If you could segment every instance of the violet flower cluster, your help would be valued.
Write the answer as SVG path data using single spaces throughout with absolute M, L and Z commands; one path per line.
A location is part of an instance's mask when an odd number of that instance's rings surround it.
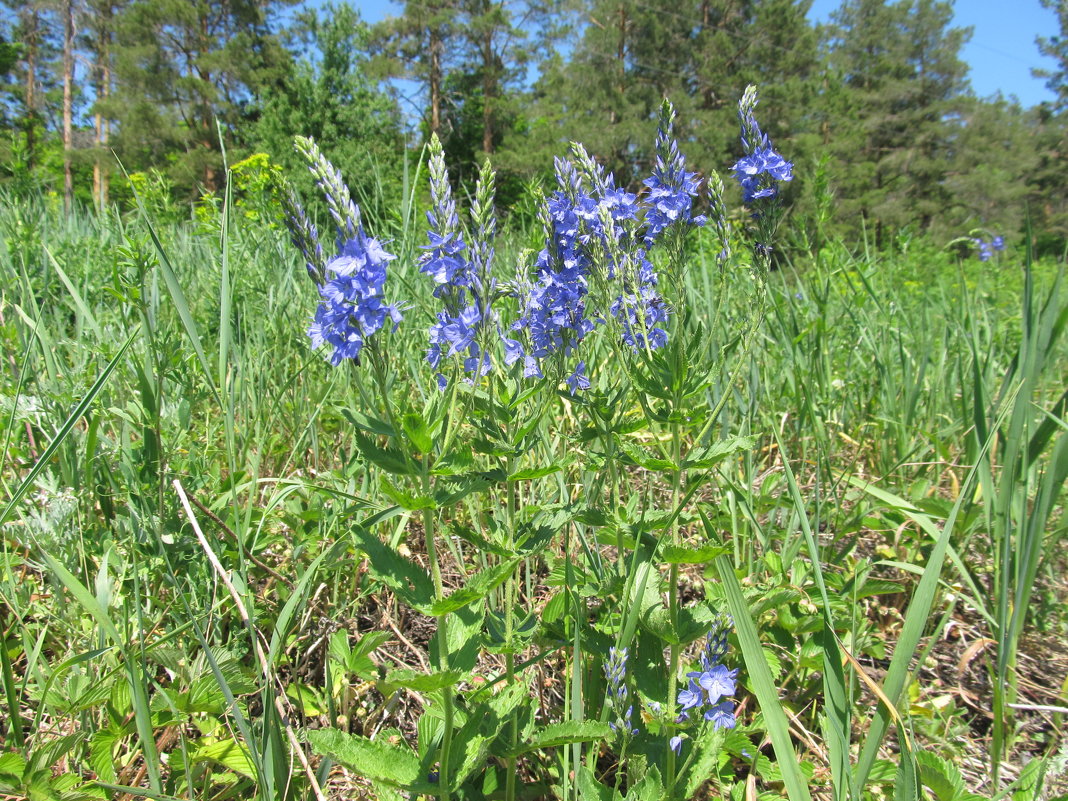
M 698 191 L 696 174 L 685 170 L 685 161 L 672 134 L 673 108 L 665 102 L 658 131 L 656 168 L 645 184 L 648 190 L 640 197 L 616 185 L 613 176 L 596 165 L 581 146 L 573 146 L 574 160 L 556 159 L 557 191 L 548 199 L 544 212 L 545 245 L 535 261 L 536 278 L 521 293 L 520 316 L 511 330 L 526 332 L 529 349 L 517 339 L 505 339 L 507 364 L 523 358 L 526 376 L 543 377 L 540 361 L 556 354 L 570 355 L 605 318 L 589 309 L 592 285 L 601 283 L 613 297 L 606 311 L 620 323 L 623 342 L 635 351 L 660 348 L 667 343 L 668 308 L 657 287 L 659 278 L 648 254 L 669 229 L 703 225 L 706 218 L 692 214 Z M 583 360 L 565 381 L 572 393 L 589 387 Z
M 286 222 L 293 242 L 304 255 L 309 275 L 316 283 L 322 300 L 307 331 L 315 349 L 327 344 L 332 347 L 331 362 L 336 366 L 346 359 L 353 359 L 358 365 L 361 351 L 370 337 L 383 327 L 387 318 L 392 320 L 394 331 L 402 318 L 400 307 L 386 302 L 384 296 L 388 262 L 395 258 L 377 239 L 367 236 L 361 224 L 359 208 L 352 200 L 340 174 L 322 154 L 313 141 L 297 137 L 296 147 L 306 159 L 324 197 L 336 226 L 338 255 L 325 263 L 317 231 L 292 191 L 285 193 Z
M 728 669 L 722 662 L 728 650 L 727 634 L 730 624 L 729 618 L 720 618 L 707 635 L 705 648 L 701 657 L 701 669 L 687 673 L 689 680 L 688 686 L 679 692 L 677 702 L 680 708 L 677 722 L 685 722 L 693 715 L 701 714 L 704 720 L 712 723 L 715 729 L 730 729 L 736 725 L 733 702 L 726 700 L 736 692 L 736 680 L 738 669 Z M 670 739 L 670 746 L 678 753 L 681 749 L 682 735 L 676 735 Z
M 978 258 L 984 262 L 988 261 L 992 258 L 994 251 L 1003 251 L 1006 247 L 1002 236 L 994 236 L 992 241 L 988 242 L 980 238 L 974 238 L 973 241 L 979 249 Z
M 775 150 L 766 134 L 762 132 L 753 113 L 758 102 L 755 87 L 748 86 L 739 104 L 739 115 L 742 131 L 741 141 L 746 155 L 733 165 L 735 177 L 742 189 L 744 203 L 750 205 L 761 199 L 769 199 L 778 195 L 778 183 L 792 180 L 792 163 L 787 161 Z
M 615 715 L 615 719 L 609 722 L 610 727 L 615 731 L 621 731 L 626 735 L 638 734 L 638 729 L 632 724 L 633 706 L 628 699 L 628 690 L 626 684 L 626 665 L 628 657 L 628 652 L 626 648 L 618 649 L 612 646 L 609 650 L 609 658 L 604 667 L 605 676 L 608 682 L 608 697 L 609 703 Z
M 320 287 L 321 302 L 307 332 L 315 349 L 327 344 L 332 346 L 331 363 L 336 366 L 346 359 L 352 359 L 359 365 L 359 355 L 368 338 L 382 328 L 387 317 L 392 321 L 394 331 L 403 317 L 398 306 L 384 303 L 383 291 L 387 275 L 387 263 L 396 257 L 386 251 L 379 241 L 367 236 L 361 227 L 357 229 L 356 234 L 342 244 L 340 253 L 326 265 L 327 279 Z
M 430 327 L 427 360 L 437 371 L 438 388 L 444 389 L 449 382 L 440 369 L 442 359 L 459 355 L 463 358 L 463 369 L 470 376 L 487 374 L 491 367 L 490 355 L 482 348 L 479 339 L 488 313 L 483 282 L 473 262 L 465 258 L 466 249 L 444 161 L 443 149 L 435 134 L 431 142 L 429 168 L 433 209 L 427 212 L 429 242 L 420 261 L 420 272 L 430 276 L 435 283 L 434 296 L 444 301 L 445 308 L 438 312 L 435 323 Z
M 680 222 L 700 226 L 705 225 L 706 217 L 701 215 L 693 216 L 693 200 L 698 196 L 698 183 L 696 173 L 685 171 L 685 159 L 679 150 L 677 140 L 672 136 L 675 110 L 666 100 L 661 109 L 656 142 L 656 161 L 652 175 L 643 182 L 649 190 L 643 199 L 647 205 L 644 218 L 646 227 L 644 238 L 646 246 L 650 246 L 672 225 Z

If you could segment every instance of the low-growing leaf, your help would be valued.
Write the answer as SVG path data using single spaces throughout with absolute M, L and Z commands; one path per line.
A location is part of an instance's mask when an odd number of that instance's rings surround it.
M 735 436 L 715 441 L 708 446 L 695 453 L 691 454 L 684 462 L 683 466 L 687 469 L 706 469 L 714 466 L 732 455 L 742 451 L 752 450 L 756 441 L 755 436 Z
M 454 686 L 465 676 L 463 672 L 455 670 L 428 673 L 429 674 L 407 669 L 399 669 L 388 672 L 384 684 L 388 689 L 399 688 L 404 688 L 423 693 L 429 693 Z
M 438 617 L 448 614 L 483 598 L 505 581 L 519 562 L 519 558 L 511 558 L 477 574 L 464 586 L 459 588 L 443 599 L 432 604 L 427 613 L 433 616 Z
M 563 469 L 560 465 L 554 464 L 547 466 L 539 467 L 520 470 L 508 476 L 507 480 L 511 482 L 527 480 L 532 480 L 556 473 Z
M 434 499 L 420 495 L 416 495 L 396 487 L 382 474 L 379 478 L 379 483 L 382 493 L 397 505 L 404 509 L 411 511 L 421 511 L 427 509 L 437 509 L 437 504 Z
M 534 732 L 531 739 L 505 752 L 505 756 L 516 756 L 526 753 L 575 743 L 607 740 L 613 736 L 613 732 L 609 724 L 598 721 L 566 721 L 558 723 L 550 724 Z
M 679 470 L 676 464 L 669 459 L 653 456 L 641 448 L 626 440 L 621 440 L 619 444 L 626 456 L 635 464 L 647 470 L 658 472 Z
M 414 475 L 418 472 L 414 464 L 406 458 L 403 452 L 396 448 L 390 447 L 382 447 L 375 443 L 373 439 L 360 431 L 354 431 L 353 440 L 358 450 L 365 459 L 376 466 L 388 472 L 400 475 Z
M 669 545 L 661 549 L 662 560 L 668 564 L 703 564 L 729 552 L 729 549 L 723 546 L 710 545 L 698 546 L 677 546 Z
M 422 782 L 425 778 L 422 774 L 420 761 L 414 752 L 405 747 L 394 746 L 382 741 L 351 734 L 332 728 L 308 731 L 307 738 L 315 752 L 328 757 L 352 771 L 371 780 L 401 787 L 408 787 Z
M 426 421 L 420 413 L 412 411 L 402 415 L 401 426 L 406 436 L 413 446 L 419 453 L 428 454 L 433 450 L 433 441 L 430 435 Z
M 421 566 L 403 557 L 384 543 L 374 534 L 359 526 L 354 526 L 351 532 L 359 548 L 367 557 L 371 572 L 397 595 L 397 597 L 414 609 L 425 610 L 433 601 L 433 584 L 429 575 Z

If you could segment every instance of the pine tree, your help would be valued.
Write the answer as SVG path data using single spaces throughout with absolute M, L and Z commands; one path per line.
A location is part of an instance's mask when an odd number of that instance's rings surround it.
M 402 15 L 379 24 L 374 28 L 374 47 L 378 54 L 377 71 L 383 76 L 403 78 L 414 81 L 423 87 L 426 99 L 424 121 L 430 134 L 440 134 L 442 126 L 442 92 L 450 61 L 455 60 L 459 43 L 462 39 L 458 22 L 459 0 L 406 0 Z
M 1059 254 L 1063 253 L 1068 236 L 1068 3 L 1063 0 L 1042 0 L 1042 5 L 1056 12 L 1059 30 L 1059 35 L 1037 38 L 1037 45 L 1042 54 L 1056 60 L 1056 67 L 1048 70 L 1034 70 L 1035 75 L 1046 79 L 1046 85 L 1056 96 L 1054 102 L 1042 104 L 1035 112 L 1035 131 L 1034 142 L 1038 163 L 1030 181 L 1030 206 L 1040 232 L 1039 243 L 1041 250 Z
M 371 29 L 351 6 L 346 3 L 301 13 L 287 34 L 314 57 L 301 58 L 281 83 L 256 101 L 257 122 L 248 128 L 243 142 L 247 147 L 266 151 L 275 162 L 283 164 L 306 198 L 314 195 L 305 162 L 293 153 L 293 136 L 311 136 L 329 158 L 342 171 L 365 213 L 373 217 L 380 208 L 396 208 L 400 189 L 396 178 L 402 169 L 403 142 L 399 109 L 396 102 L 367 78 Z
M 172 177 L 189 188 L 198 183 L 211 192 L 218 187 L 221 158 L 216 120 L 226 132 L 244 122 L 250 96 L 262 87 L 282 81 L 290 58 L 271 29 L 277 11 L 297 0 L 133 0 L 117 19 L 115 57 L 116 90 L 106 102 L 103 113 L 118 122 L 117 147 L 132 166 L 164 164 L 173 159 Z
M 536 120 L 531 136 L 541 136 L 544 148 L 552 139 L 579 139 L 625 182 L 635 184 L 652 166 L 656 110 L 664 96 L 670 98 L 678 110 L 678 130 L 692 165 L 701 170 L 725 170 L 738 158 L 736 103 L 748 82 L 761 85 L 761 116 L 768 121 L 769 132 L 796 159 L 805 128 L 811 125 L 809 103 L 817 90 L 817 35 L 805 17 L 812 0 L 682 0 L 666 5 L 644 0 L 587 0 L 570 56 L 545 72 L 536 87 Z
M 839 213 L 844 221 L 861 220 L 881 247 L 891 232 L 912 224 L 926 231 L 952 203 L 944 179 L 948 171 L 952 140 L 959 122 L 968 66 L 959 57 L 960 49 L 970 35 L 970 29 L 951 28 L 952 4 L 938 0 L 847 0 L 833 16 L 833 25 L 828 29 L 829 63 L 842 82 L 845 111 L 828 120 L 829 148 L 836 160 L 832 177 L 840 200 Z

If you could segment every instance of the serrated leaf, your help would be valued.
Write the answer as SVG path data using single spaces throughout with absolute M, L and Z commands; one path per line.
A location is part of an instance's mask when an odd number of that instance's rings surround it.
M 407 787 L 423 783 L 423 778 L 420 760 L 410 749 L 391 745 L 385 742 L 347 733 L 333 728 L 308 731 L 307 738 L 315 752 L 328 757 L 352 771 L 374 782 L 382 782 L 393 786 Z
M 459 682 L 464 676 L 463 672 L 454 670 L 435 672 L 429 674 L 407 669 L 399 669 L 388 672 L 384 684 L 392 688 L 400 687 L 410 689 L 416 692 L 429 693 L 453 686 Z
M 372 631 L 361 636 L 355 647 L 352 648 L 352 654 L 356 656 L 366 656 L 393 638 L 392 634 L 388 632 L 378 631 Z
M 14 752 L 8 752 L 0 755 L 0 774 L 13 777 L 20 780 L 27 765 L 26 759 L 19 754 Z
M 402 415 L 401 426 L 412 445 L 419 453 L 427 454 L 433 450 L 433 441 L 430 435 L 426 421 L 420 413 L 412 411 Z
M 668 564 L 703 564 L 729 552 L 729 549 L 723 546 L 710 545 L 698 546 L 670 546 L 663 547 L 661 553 L 662 561 Z
M 536 479 L 559 472 L 563 469 L 560 465 L 555 464 L 547 466 L 539 467 L 520 470 L 508 476 L 507 480 L 511 482 Z
M 622 439 L 619 444 L 624 453 L 635 464 L 647 470 L 656 472 L 667 471 L 675 471 L 679 468 L 670 460 L 654 456 L 630 442 Z
M 487 539 L 474 530 L 469 526 L 458 523 L 453 523 L 450 527 L 450 531 L 456 536 L 471 544 L 484 553 L 491 553 L 506 558 L 515 556 L 516 555 L 503 547 Z
M 235 740 L 227 739 L 199 746 L 192 755 L 193 762 L 209 760 L 218 763 L 239 774 L 251 779 L 255 779 L 255 768 L 248 751 Z
M 638 783 L 629 789 L 625 801 L 660 801 L 664 793 L 663 782 L 657 767 L 653 764 Z M 692 797 L 691 793 L 686 797 Z
M 445 598 L 433 603 L 427 612 L 430 616 L 439 617 L 457 610 L 483 598 L 506 580 L 521 559 L 516 557 L 500 563 L 487 570 L 478 573 L 464 586 L 456 590 Z
M 934 793 L 938 801 L 956 801 L 963 790 L 963 779 L 958 768 L 930 751 L 918 751 L 913 755 L 918 768 L 921 782 Z
M 395 436 L 395 431 L 387 422 L 370 416 L 364 413 L 348 409 L 342 409 L 342 415 L 357 427 L 370 433 L 391 437 Z
M 590 769 L 582 765 L 577 772 L 577 783 L 580 794 L 581 801 L 621 801 L 622 798 L 620 794 L 597 780 Z
M 536 731 L 529 740 L 505 752 L 505 756 L 517 756 L 525 753 L 575 743 L 609 739 L 613 734 L 611 727 L 606 723 L 598 721 L 566 721 L 559 723 L 550 724 Z
M 469 776 L 484 765 L 488 757 L 491 744 L 503 729 L 511 713 L 527 696 L 527 685 L 520 681 L 508 686 L 488 701 L 470 710 L 468 720 L 454 736 L 452 745 L 454 749 L 450 755 L 451 779 L 454 785 L 459 785 Z
M 757 440 L 752 436 L 735 436 L 714 442 L 684 461 L 684 467 L 688 469 L 706 469 L 714 466 L 737 452 L 752 450 Z
M 432 603 L 434 592 L 430 576 L 421 566 L 401 556 L 385 544 L 376 536 L 361 527 L 354 527 L 352 531 L 358 546 L 367 557 L 370 568 L 374 576 L 393 591 L 397 597 L 414 609 L 423 610 Z
M 411 511 L 421 511 L 427 509 L 437 509 L 437 502 L 432 498 L 420 495 L 416 495 L 396 487 L 383 475 L 378 478 L 381 492 L 394 503 L 404 509 Z
M 450 476 L 463 474 L 470 470 L 474 462 L 472 451 L 469 445 L 458 445 L 455 449 L 436 460 L 430 472 L 434 475 L 441 475 Z
M 358 450 L 365 459 L 376 466 L 388 472 L 400 475 L 413 475 L 417 473 L 416 466 L 406 458 L 403 452 L 396 448 L 378 446 L 369 436 L 357 430 L 353 435 L 353 440 Z

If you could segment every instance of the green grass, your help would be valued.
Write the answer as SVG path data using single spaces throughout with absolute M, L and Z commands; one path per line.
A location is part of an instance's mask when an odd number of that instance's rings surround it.
M 361 455 L 350 418 L 374 414 L 370 373 L 333 369 L 309 349 L 304 330 L 317 298 L 281 229 L 228 216 L 151 226 L 138 214 L 63 215 L 44 202 L 8 198 L 0 210 L 0 337 L 6 381 L 3 386 L 3 717 L 0 789 L 11 794 L 112 797 L 126 786 L 153 798 L 297 798 L 313 793 L 290 736 L 326 726 L 410 742 L 424 761 L 445 729 L 436 705 L 419 721 L 430 690 L 390 688 L 385 671 L 433 660 L 428 636 L 364 564 L 357 526 L 421 557 L 424 531 L 436 523 L 452 588 L 499 564 L 479 543 L 499 533 L 481 495 L 469 495 L 445 516 L 402 510 L 381 493 L 380 472 Z M 554 393 L 536 418 L 533 449 L 506 460 L 509 472 L 556 463 L 561 470 L 514 483 L 498 508 L 516 527 L 541 508 L 607 494 L 635 514 L 656 498 L 687 542 L 723 542 L 724 550 L 706 565 L 678 569 L 685 591 L 734 613 L 745 676 L 743 729 L 752 744 L 750 763 L 734 755 L 712 785 L 753 772 L 762 791 L 791 797 L 886 798 L 916 785 L 955 799 L 946 784 L 992 798 L 1023 772 L 1028 781 L 1063 744 L 1063 714 L 1021 709 L 1021 655 L 1034 643 L 1066 641 L 1063 494 L 1068 466 L 1066 300 L 1056 264 L 1030 264 L 1017 252 L 996 263 L 961 262 L 918 241 L 905 253 L 852 256 L 842 245 L 825 248 L 818 263 L 799 257 L 771 275 L 767 308 L 749 350 L 736 340 L 754 295 L 747 270 L 735 265 L 717 281 L 711 240 L 702 238 L 687 263 L 695 314 L 709 329 L 702 357 L 723 366 L 701 400 L 721 408 L 713 439 L 753 436 L 755 445 L 723 460 L 692 495 L 638 467 L 594 469 L 604 455 L 600 438 L 575 441 L 582 411 Z M 566 524 L 545 550 L 524 556 L 514 577 L 487 590 L 485 604 L 538 610 L 542 634 L 513 660 L 537 681 L 542 722 L 605 720 L 600 659 L 611 638 L 578 625 L 599 599 L 582 586 L 616 587 L 618 597 L 644 598 L 639 548 L 625 561 L 591 518 Z M 438 398 L 422 354 L 434 301 L 414 265 L 421 240 L 414 200 L 381 235 L 397 242 L 389 296 L 410 303 L 401 332 L 384 336 L 393 399 L 416 409 Z M 607 775 L 596 748 L 574 733 L 541 752 L 517 756 L 521 778 L 576 798 L 587 774 Z M 987 683 L 974 708 L 945 697 L 930 669 L 951 621 L 993 641 L 970 665 Z M 498 246 L 498 265 L 512 265 L 531 235 L 511 231 Z M 481 677 L 515 680 L 512 657 L 478 662 Z M 513 747 L 529 722 L 500 703 L 501 726 Z M 312 756 L 315 783 L 342 797 L 328 760 Z M 1045 706 L 1068 706 L 1060 676 L 1048 676 Z M 955 774 L 949 763 L 985 755 L 987 773 Z M 618 632 L 641 651 L 644 628 L 623 618 Z M 603 336 L 584 357 L 597 364 L 613 357 Z M 466 630 L 462 611 L 448 634 L 458 653 Z M 878 699 L 859 672 L 877 676 Z M 194 503 L 181 508 L 175 480 Z

